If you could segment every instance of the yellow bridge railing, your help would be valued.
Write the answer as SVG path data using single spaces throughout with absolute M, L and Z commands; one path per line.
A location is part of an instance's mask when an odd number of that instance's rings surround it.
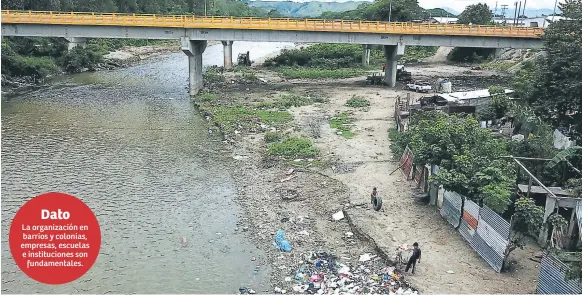
M 330 20 L 316 19 L 268 18 L 240 17 L 226 17 L 214 16 L 204 17 L 188 15 L 167 15 L 77 12 L 29 11 L 15 11 L 1 10 L 1 23 L 6 24 L 35 24 L 97 26 L 123 26 L 146 27 L 227 29 L 268 30 L 345 32 L 385 34 L 420 35 L 446 35 L 525 38 L 540 39 L 544 29 L 537 28 L 494 26 L 414 23 L 367 21 Z

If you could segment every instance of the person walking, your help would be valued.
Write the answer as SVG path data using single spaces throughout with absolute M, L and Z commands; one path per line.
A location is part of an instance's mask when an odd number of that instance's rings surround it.
M 417 242 L 416 242 L 414 243 L 413 244 L 413 251 L 411 257 L 410 257 L 406 267 L 405 272 L 408 272 L 410 268 L 411 266 L 412 268 L 412 274 L 414 274 L 415 270 L 415 268 L 417 261 L 420 265 L 421 255 L 421 250 L 419 247 Z
M 386 68 L 386 63 L 383 63 L 382 70 L 384 73 Z
M 374 202 L 376 197 L 377 197 L 377 189 L 378 188 L 374 187 L 372 192 L 371 195 L 371 202 L 372 206 L 374 206 Z

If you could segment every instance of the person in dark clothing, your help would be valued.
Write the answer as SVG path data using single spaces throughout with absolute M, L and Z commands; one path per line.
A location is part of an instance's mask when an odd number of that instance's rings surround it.
M 418 244 L 416 241 L 413 245 L 413 252 L 408 262 L 406 267 L 405 272 L 409 272 L 408 271 L 412 265 L 412 272 L 414 275 L 415 269 L 415 268 L 417 261 L 420 265 L 421 255 L 421 250 L 418 246 Z
M 374 201 L 377 196 L 377 189 L 378 188 L 374 187 L 372 192 L 371 195 L 371 201 L 372 205 L 374 205 Z

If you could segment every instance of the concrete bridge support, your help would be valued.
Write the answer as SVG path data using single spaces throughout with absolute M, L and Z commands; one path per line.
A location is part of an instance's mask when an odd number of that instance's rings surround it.
M 232 49 L 233 41 L 222 41 L 224 54 L 224 68 L 228 69 L 232 68 L 233 64 L 232 57 Z
M 362 65 L 365 66 L 369 65 L 371 50 L 371 45 L 365 44 L 363 44 L 362 47 Z
M 181 37 L 181 50 L 188 56 L 189 66 L 189 92 L 190 96 L 196 96 L 203 87 L 203 76 L 202 59 L 202 55 L 205 50 L 207 45 L 207 41 L 203 40 L 191 40 L 186 37 Z
M 384 52 L 386 60 L 385 78 L 385 82 L 391 87 L 395 87 L 396 83 L 397 69 L 397 65 L 398 61 L 404 54 L 405 50 L 405 46 L 403 43 L 399 43 L 396 45 L 384 45 Z
M 85 47 L 87 38 L 81 37 L 67 37 L 66 40 L 69 41 L 68 45 L 68 49 L 69 51 L 78 46 L 80 46 Z

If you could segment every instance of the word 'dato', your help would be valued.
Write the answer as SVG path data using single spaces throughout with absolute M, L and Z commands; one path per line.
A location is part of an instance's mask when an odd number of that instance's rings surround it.
M 61 211 L 61 209 L 58 209 L 58 211 L 51 211 L 44 209 L 42 209 L 41 212 L 41 218 L 44 219 L 62 219 L 66 220 L 70 218 L 70 213 L 67 211 Z

